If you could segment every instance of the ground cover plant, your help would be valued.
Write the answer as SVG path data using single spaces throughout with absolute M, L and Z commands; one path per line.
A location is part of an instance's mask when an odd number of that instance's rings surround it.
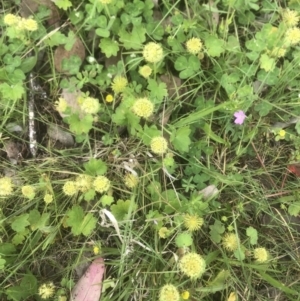
M 211 1 L 177 0 L 54 0 L 22 0 L 8 1 L 2 0 L 0 56 L 0 156 L 0 300 L 54 300 L 97 301 L 101 292 L 101 300 L 152 300 L 167 301 L 190 300 L 299 300 L 299 234 L 300 118 L 299 84 L 300 64 L 300 2 L 296 0 L 287 1 L 229 0 Z M 93 268 L 92 262 L 100 262 L 103 278 L 84 299 L 79 299 L 78 279 Z M 84 290 L 90 290 L 89 283 L 83 283 Z

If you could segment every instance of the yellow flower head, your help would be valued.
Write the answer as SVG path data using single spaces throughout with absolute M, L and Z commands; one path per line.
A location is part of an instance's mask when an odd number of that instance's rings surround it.
M 76 184 L 75 181 L 66 181 L 64 185 L 63 186 L 63 191 L 67 196 L 71 196 L 78 192 L 78 189 Z
M 286 131 L 282 129 L 278 132 L 278 135 L 282 138 L 284 138 L 286 134 Z
M 154 105 L 149 99 L 145 98 L 140 98 L 136 100 L 132 107 L 133 112 L 140 117 L 147 118 L 151 116 L 154 110 Z
M 205 271 L 206 265 L 205 260 L 199 254 L 195 253 L 188 253 L 184 255 L 183 255 L 181 259 L 179 261 L 179 270 L 187 276 L 193 279 L 196 279 L 201 277 Z
M 53 196 L 52 195 L 47 193 L 47 195 L 46 193 L 44 197 L 44 201 L 46 204 L 50 204 L 53 200 Z
M 22 20 L 23 26 L 23 28 L 29 31 L 36 31 L 38 29 L 38 25 L 36 21 L 32 19 L 24 19 Z
M 192 232 L 200 229 L 204 222 L 203 218 L 200 217 L 196 215 L 192 215 L 186 214 L 184 217 L 184 225 L 187 230 Z
M 160 290 L 159 299 L 159 301 L 179 301 L 180 297 L 179 293 L 177 289 L 174 285 L 170 284 L 166 284 L 168 285 L 164 285 Z
M 156 63 L 160 62 L 163 58 L 163 51 L 162 47 L 158 44 L 153 42 L 150 42 L 144 46 L 143 52 L 143 56 L 145 60 L 151 63 Z
M 255 258 L 257 262 L 262 263 L 266 262 L 269 258 L 269 254 L 267 250 L 264 248 L 255 248 L 254 251 L 254 258 Z
M 92 188 L 92 181 L 93 181 L 91 176 L 82 174 L 84 175 L 80 175 L 75 179 L 75 183 L 77 187 L 77 191 L 78 190 L 82 192 L 85 192 Z
M 300 41 L 300 29 L 296 27 L 293 27 L 288 29 L 285 34 L 285 42 L 290 45 L 295 45 L 299 43 Z
M 110 103 L 113 102 L 114 98 L 113 95 L 109 94 L 108 94 L 105 99 L 106 101 L 106 102 Z
M 0 196 L 6 196 L 12 194 L 13 188 L 13 184 L 11 178 L 7 177 L 2 177 L 4 178 L 0 178 Z
M 124 77 L 120 76 L 116 76 L 113 81 L 111 85 L 111 87 L 115 94 L 124 92 L 126 87 L 127 87 L 128 83 L 127 79 Z
M 26 185 L 22 187 L 22 192 L 23 196 L 31 200 L 35 197 L 35 191 L 33 187 L 34 186 L 28 185 Z
M 133 188 L 136 187 L 139 181 L 139 178 L 136 176 L 130 173 L 127 173 L 124 177 L 124 181 L 125 185 L 129 188 Z
M 189 291 L 183 291 L 181 294 L 182 299 L 185 300 L 189 299 L 190 294 Z
M 170 233 L 170 230 L 166 227 L 161 227 L 158 232 L 159 237 L 164 239 L 168 237 Z
M 223 247 L 229 251 L 233 251 L 232 252 L 238 249 L 238 245 L 239 241 L 235 233 L 227 233 L 223 236 L 222 241 Z
M 97 176 L 93 183 L 94 189 L 98 192 L 102 193 L 108 191 L 110 187 L 110 183 L 109 179 L 104 176 Z
M 152 72 L 152 68 L 147 65 L 145 65 L 139 68 L 139 74 L 145 78 L 147 78 L 145 79 L 149 78 Z
M 186 43 L 187 51 L 190 53 L 195 55 L 199 53 L 202 49 L 203 45 L 200 39 L 198 38 L 190 38 Z
M 93 249 L 93 251 L 94 255 L 98 255 L 100 251 L 100 248 L 98 246 L 94 246 Z
M 17 24 L 19 21 L 20 17 L 17 16 L 12 14 L 8 14 L 4 16 L 4 24 L 9 25 L 7 26 L 11 26 Z
M 66 100 L 65 99 L 61 97 L 60 99 L 59 97 L 59 100 L 55 102 L 55 107 L 58 112 L 61 113 L 65 112 L 68 107 L 68 104 Z
M 281 13 L 283 22 L 289 27 L 293 27 L 297 25 L 299 21 L 299 17 L 297 12 L 289 9 L 283 9 Z
M 165 153 L 167 151 L 168 147 L 168 145 L 166 139 L 162 137 L 153 137 L 151 141 L 150 146 L 153 153 L 161 155 Z
M 87 114 L 96 114 L 100 109 L 100 105 L 98 99 L 97 99 L 90 97 L 83 98 L 79 97 L 78 102 L 82 111 L 86 113 Z
M 55 287 L 53 283 L 51 282 L 43 284 L 39 288 L 39 294 L 42 299 L 47 299 L 53 296 L 55 291 Z

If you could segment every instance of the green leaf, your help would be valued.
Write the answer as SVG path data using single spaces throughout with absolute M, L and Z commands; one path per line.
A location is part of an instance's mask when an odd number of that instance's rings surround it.
M 275 65 L 275 59 L 270 57 L 266 54 L 262 54 L 260 58 L 260 68 L 264 69 L 267 72 L 272 71 L 274 69 Z
M 137 206 L 136 204 L 131 202 L 131 200 L 125 200 L 127 201 L 119 200 L 118 199 L 117 204 L 112 205 L 110 208 L 112 213 L 116 219 L 116 220 L 121 221 L 125 219 L 127 217 L 130 210 L 133 211 L 137 208 Z
M 244 251 L 240 248 L 238 249 L 235 251 L 234 250 L 234 255 L 239 261 L 243 261 L 245 259 L 245 255 Z
M 155 103 L 156 104 L 160 104 L 164 98 L 164 97 L 168 95 L 167 87 L 165 83 L 164 82 L 160 82 L 160 83 L 153 79 L 149 79 L 147 88 L 150 92 L 150 98 L 156 100 Z
M 269 114 L 269 113 L 272 109 L 273 107 L 272 105 L 265 101 L 264 101 L 262 102 L 261 102 L 254 107 L 254 110 L 258 112 L 261 117 L 263 117 Z
M 12 229 L 17 232 L 24 232 L 27 226 L 30 225 L 29 220 L 28 222 L 29 214 L 23 214 L 21 215 L 16 217 L 12 223 L 11 226 Z
M 250 226 L 250 227 L 247 228 L 246 231 L 247 236 L 250 238 L 250 244 L 253 245 L 257 244 L 258 236 L 257 230 L 254 228 Z
M 100 198 L 100 202 L 101 202 L 103 206 L 109 206 L 114 202 L 114 198 L 112 196 L 104 195 Z
M 52 35 L 49 36 L 48 39 L 45 40 L 45 43 L 52 47 L 60 45 L 65 44 L 67 43 L 67 39 L 66 35 L 62 34 L 59 30 Z
M 221 270 L 213 280 L 208 283 L 205 287 L 202 287 L 196 290 L 199 291 L 209 293 L 213 293 L 226 289 L 229 285 L 228 280 L 230 280 L 230 272 L 227 270 Z
M 188 152 L 191 141 L 189 136 L 191 132 L 191 129 L 187 126 L 185 127 L 180 128 L 174 132 L 173 132 L 170 139 L 175 149 L 181 153 Z
M 111 38 L 105 38 L 101 39 L 99 46 L 101 49 L 101 50 L 106 56 L 108 58 L 112 56 L 116 56 L 119 50 L 119 46 L 117 42 L 112 40 Z
M 44 213 L 41 215 L 37 209 L 34 209 L 30 211 L 28 219 L 28 220 L 30 224 L 32 232 L 33 231 L 38 230 L 36 229 L 42 230 L 47 226 L 50 216 L 50 214 L 48 213 Z
M 25 92 L 22 82 L 14 85 L 9 85 L 6 83 L 1 83 L 0 86 L 0 93 L 1 93 L 3 98 L 6 99 L 15 101 L 19 99 L 21 99 Z
M 152 139 L 153 138 L 161 135 L 161 131 L 157 129 L 156 125 L 151 125 L 150 127 L 146 124 L 145 123 L 144 129 L 141 134 L 137 136 L 140 137 L 145 145 L 149 146 Z
M 31 71 L 35 66 L 37 62 L 37 56 L 36 54 L 33 56 L 29 56 L 31 57 L 24 58 L 21 64 L 20 69 L 25 73 L 27 73 Z
M 84 211 L 83 210 L 80 206 L 76 205 L 74 205 L 67 213 L 68 218 L 66 222 L 67 226 L 71 227 L 71 232 L 72 230 L 73 235 L 77 236 L 81 234 L 85 236 L 89 236 L 95 228 L 96 227 L 97 219 L 90 213 L 84 215 Z
M 71 7 L 72 7 L 72 5 L 71 1 L 67 0 L 55 0 L 54 2 L 57 7 L 61 9 L 66 10 Z
M 210 230 L 210 236 L 213 242 L 218 243 L 220 243 L 222 238 L 221 234 L 223 234 L 225 230 L 225 226 L 219 220 L 215 220 L 215 221 L 214 225 L 209 226 Z
M 91 158 L 88 162 L 83 164 L 84 167 L 87 173 L 88 174 L 92 176 L 102 175 L 106 173 L 107 171 L 107 166 L 105 162 L 100 159 Z
M 131 32 L 127 32 L 124 28 L 121 29 L 119 33 L 119 38 L 126 50 L 132 49 L 135 50 L 139 50 L 142 48 L 142 44 L 146 41 L 146 29 L 142 26 L 133 26 L 133 28 Z
M 222 144 L 226 144 L 226 141 L 217 135 L 213 132 L 212 131 L 210 125 L 206 123 L 204 123 L 201 127 L 204 132 L 205 132 L 207 136 L 211 138 L 213 140 L 217 142 Z
M 295 202 L 289 205 L 288 209 L 288 213 L 292 216 L 298 216 L 300 212 L 300 201 L 296 202 Z
M 205 38 L 205 44 L 207 51 L 208 55 L 212 57 L 220 57 L 221 54 L 225 51 L 224 46 L 224 40 L 218 38 L 213 36 L 209 36 Z
M 106 38 L 108 38 L 110 35 L 110 31 L 108 29 L 102 28 L 97 28 L 95 32 L 95 33 L 101 37 Z
M 88 191 L 84 193 L 84 200 L 88 202 L 94 199 L 96 194 L 95 190 L 93 189 L 89 189 Z
M 193 240 L 191 234 L 187 232 L 182 233 L 178 234 L 176 238 L 175 239 L 176 246 L 180 248 L 183 247 L 188 247 L 192 245 L 193 244 Z
M 72 114 L 67 120 L 70 126 L 70 130 L 77 135 L 83 134 L 87 134 L 92 128 L 93 122 L 93 117 L 90 115 L 88 115 L 84 116 L 81 120 L 77 114 Z
M 179 75 L 180 78 L 185 79 L 189 77 L 190 77 L 198 72 L 200 68 L 200 62 L 198 58 L 196 56 L 192 55 L 187 58 L 182 56 L 177 58 L 175 62 L 174 67 L 177 71 L 181 71 Z

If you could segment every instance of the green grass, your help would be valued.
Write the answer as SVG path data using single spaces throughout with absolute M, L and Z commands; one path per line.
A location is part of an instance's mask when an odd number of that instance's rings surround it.
M 182 292 L 189 291 L 189 300 L 222 301 L 299 300 L 299 219 L 300 207 L 298 178 L 287 170 L 288 164 L 300 161 L 299 117 L 300 31 L 298 24 L 300 6 L 298 1 L 221 1 L 209 4 L 202 1 L 160 1 L 156 7 L 152 1 L 115 1 L 104 6 L 99 0 L 45 2 L 46 6 L 32 7 L 33 1 L 26 1 L 38 26 L 37 30 L 20 29 L 29 17 L 23 5 L 2 0 L 0 51 L 0 213 L 0 301 L 43 300 L 38 288 L 51 281 L 56 287 L 49 300 L 69 300 L 71 290 L 91 261 L 99 256 L 104 257 L 106 269 L 101 300 L 120 301 L 142 300 L 179 301 L 176 297 L 164 299 L 160 292 L 164 285 L 173 284 L 183 300 Z M 29 83 L 30 72 L 47 95 L 46 99 L 37 91 L 34 101 L 38 152 L 35 158 L 30 153 L 28 125 Z M 206 269 L 193 280 L 180 269 L 180 259 L 191 251 L 205 258 Z M 187 214 L 203 220 L 203 224 L 197 231 L 188 231 L 185 220 Z M 265 248 L 269 254 L 265 263 L 255 259 L 256 248 Z M 149 42 L 155 42 L 159 49 L 147 57 L 143 51 Z M 139 177 L 136 187 L 129 187 L 124 180 L 127 174 Z M 137 110 L 136 99 L 146 98 L 153 104 L 154 110 L 145 105 Z M 247 116 L 242 124 L 235 124 L 234 114 L 242 110 Z M 164 137 L 168 148 L 153 145 L 154 137 Z M 34 196 L 25 196 L 21 189 L 26 185 L 34 187 Z M 143 76 L 140 68 L 146 65 L 153 70 L 149 78 Z M 187 42 L 195 37 L 202 43 L 190 48 Z M 100 175 L 109 180 L 109 185 L 94 182 Z M 75 191 L 66 193 L 67 181 L 73 181 Z M 9 24 L 8 14 L 22 17 Z M 45 193 L 54 199 L 48 205 L 44 200 Z M 128 81 L 124 86 L 117 83 L 118 76 Z M 233 241 L 226 242 L 227 233 L 234 233 Z M 106 95 L 113 95 L 114 101 L 106 102 Z M 94 246 L 100 247 L 100 254 L 94 254 Z M 65 139 L 74 139 L 73 143 L 65 143 Z M 294 15 L 286 16 L 289 8 Z M 60 132 L 53 134 L 53 126 Z M 7 182 L 12 181 L 12 191 Z M 143 117 L 150 110 L 149 118 Z M 59 67 L 60 58 L 65 58 Z

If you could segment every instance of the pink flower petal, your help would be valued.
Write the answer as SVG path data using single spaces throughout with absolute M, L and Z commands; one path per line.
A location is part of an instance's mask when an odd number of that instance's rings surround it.
M 243 124 L 244 121 L 246 117 L 245 113 L 241 110 L 239 111 L 238 111 L 234 113 L 234 117 L 236 118 L 234 121 L 235 124 L 239 124 L 239 125 Z
M 105 267 L 103 258 L 96 258 L 91 264 L 86 271 L 79 280 L 72 290 L 71 295 L 70 301 L 99 301 L 101 294 L 103 278 L 105 270 Z

